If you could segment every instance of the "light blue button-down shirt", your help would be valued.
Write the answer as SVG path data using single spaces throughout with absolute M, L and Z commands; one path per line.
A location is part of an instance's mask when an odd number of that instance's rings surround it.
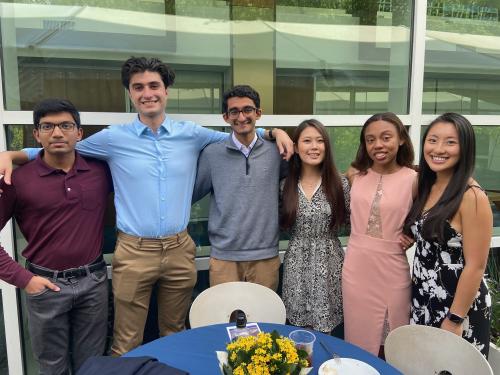
M 155 135 L 138 117 L 131 124 L 113 125 L 79 142 L 76 148 L 82 155 L 106 160 L 110 168 L 114 184 L 118 229 L 131 235 L 154 238 L 168 236 L 186 229 L 189 221 L 192 196 L 196 173 L 197 160 L 200 152 L 206 145 L 224 140 L 228 137 L 228 133 L 218 132 L 187 121 L 172 121 L 167 116 Z M 35 157 L 39 149 L 25 149 L 31 159 Z M 259 129 L 259 133 L 264 133 L 264 129 Z

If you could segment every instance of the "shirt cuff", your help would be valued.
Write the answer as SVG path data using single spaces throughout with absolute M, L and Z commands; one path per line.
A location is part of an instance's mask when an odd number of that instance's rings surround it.
M 21 267 L 20 266 L 20 270 L 17 272 L 12 281 L 12 284 L 21 289 L 24 289 L 34 275 L 34 274 L 27 270 Z

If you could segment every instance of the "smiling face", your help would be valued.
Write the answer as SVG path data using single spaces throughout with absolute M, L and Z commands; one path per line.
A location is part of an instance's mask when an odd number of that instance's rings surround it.
M 133 74 L 130 79 L 129 90 L 129 96 L 135 108 L 139 114 L 141 121 L 148 125 L 152 122 L 163 121 L 165 114 L 165 108 L 167 103 L 168 91 L 163 82 L 160 73 L 148 71 Z
M 255 106 L 255 104 L 253 100 L 247 97 L 232 97 L 228 99 L 227 104 L 228 112 L 222 115 L 226 123 L 230 124 L 232 130 L 237 138 L 242 142 L 248 139 L 252 140 L 254 138 L 256 121 L 261 118 L 261 110 Z M 230 113 L 235 111 L 239 111 L 237 117 L 233 117 Z M 248 110 L 249 114 L 245 114 L 243 110 L 253 108 L 253 111 Z
M 72 130 L 63 132 L 59 126 L 55 126 L 53 130 L 48 132 L 42 132 L 40 129 L 36 128 L 33 132 L 35 138 L 42 146 L 44 148 L 45 156 L 50 158 L 53 157 L 59 157 L 68 155 L 74 153 L 75 146 L 78 141 L 81 140 L 83 133 L 82 129 L 75 126 Z M 66 122 L 76 123 L 71 114 L 67 112 L 60 112 L 62 113 L 49 114 L 39 119 L 39 124 L 49 123 L 50 124 L 60 124 Z
M 379 120 L 371 123 L 365 128 L 364 137 L 366 150 L 370 158 L 373 162 L 372 167 L 373 170 L 379 173 L 387 173 L 392 171 L 398 167 L 396 159 L 399 148 L 404 142 L 399 136 L 398 131 L 395 125 L 387 121 Z
M 456 128 L 454 124 L 446 122 L 437 122 L 429 130 L 424 141 L 423 150 L 425 160 L 431 170 L 437 173 L 453 173 L 455 165 L 457 164 L 460 158 L 460 153 L 459 136 Z
M 298 139 L 297 143 L 295 147 L 295 151 L 299 156 L 303 164 L 313 166 L 320 166 L 323 161 L 325 157 L 325 141 L 323 137 L 319 131 L 315 128 L 311 126 L 307 126 L 301 133 Z

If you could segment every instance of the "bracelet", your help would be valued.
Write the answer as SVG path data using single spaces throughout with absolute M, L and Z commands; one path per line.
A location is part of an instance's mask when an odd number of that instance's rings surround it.
M 276 139 L 275 138 L 272 133 L 273 128 L 272 130 L 272 128 L 270 129 L 268 134 L 270 139 L 272 140 Z

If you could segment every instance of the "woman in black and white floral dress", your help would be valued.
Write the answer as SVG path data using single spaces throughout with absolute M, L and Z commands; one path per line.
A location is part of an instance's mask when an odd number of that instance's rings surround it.
M 281 223 L 283 228 L 290 231 L 291 236 L 284 261 L 283 290 L 283 300 L 286 306 L 287 318 L 291 324 L 329 333 L 343 321 L 341 276 L 344 254 L 338 236 L 338 227 L 348 219 L 349 197 L 349 187 L 347 179 L 339 175 L 334 165 L 328 136 L 323 125 L 316 120 L 306 120 L 298 126 L 292 138 L 295 144 L 295 153 L 290 163 L 289 174 L 282 184 L 282 192 Z
M 489 202 L 485 193 L 471 177 L 473 171 L 475 158 L 475 140 L 472 126 L 463 116 L 453 113 L 446 113 L 434 120 L 425 132 L 420 164 L 418 196 L 406 221 L 405 228 L 407 232 L 412 232 L 416 241 L 416 250 L 413 264 L 411 323 L 439 327 L 461 336 L 471 343 L 487 358 L 489 347 L 491 308 L 491 299 L 483 277 L 488 255 L 492 230 L 492 214 Z

